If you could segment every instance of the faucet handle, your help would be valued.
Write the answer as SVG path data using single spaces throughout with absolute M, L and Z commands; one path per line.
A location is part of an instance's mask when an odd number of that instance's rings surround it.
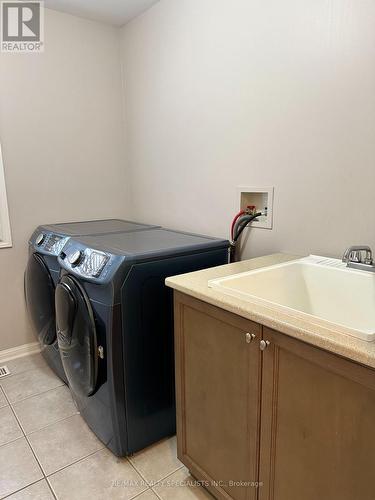
M 369 251 L 366 251 L 366 255 L 365 258 L 364 263 L 368 265 L 372 265 L 373 263 L 373 261 L 372 252 L 370 248 Z
M 358 263 L 362 263 L 369 265 L 373 265 L 372 249 L 368 246 L 364 245 L 365 246 L 352 246 L 346 249 L 343 256 L 342 261 L 347 263 L 351 262 Z M 365 258 L 362 262 L 362 253 L 365 252 Z

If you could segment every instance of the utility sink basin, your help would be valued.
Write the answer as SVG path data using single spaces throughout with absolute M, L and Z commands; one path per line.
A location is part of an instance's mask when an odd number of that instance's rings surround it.
M 226 294 L 288 314 L 293 317 L 309 321 L 320 326 L 332 328 L 336 331 L 367 341 L 375 341 L 375 273 L 350 269 L 340 260 L 311 255 L 306 257 L 284 263 L 209 281 L 209 286 Z

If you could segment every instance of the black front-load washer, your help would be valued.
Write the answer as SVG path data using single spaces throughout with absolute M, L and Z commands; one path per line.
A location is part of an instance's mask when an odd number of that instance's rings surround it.
M 28 313 L 36 336 L 40 344 L 42 353 L 49 365 L 62 380 L 67 381 L 60 357 L 56 335 L 55 310 L 55 287 L 59 279 L 60 267 L 56 258 L 70 237 L 80 235 L 88 235 L 147 230 L 156 227 L 118 219 L 65 223 L 52 225 L 39 226 L 34 232 L 29 241 L 29 257 L 24 279 L 25 287 L 25 296 Z
M 228 241 L 162 229 L 152 229 L 147 231 L 99 236 L 70 238 L 58 259 L 62 269 L 59 283 L 56 288 L 56 317 L 58 341 L 62 361 L 72 394 L 83 417 L 94 432 L 117 456 L 129 455 L 175 432 L 174 361 L 173 334 L 173 293 L 165 284 L 165 277 L 228 263 Z

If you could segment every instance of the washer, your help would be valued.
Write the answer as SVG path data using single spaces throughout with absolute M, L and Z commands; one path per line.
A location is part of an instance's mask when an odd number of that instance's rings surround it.
M 72 394 L 83 417 L 96 435 L 118 456 L 129 455 L 175 432 L 174 359 L 173 336 L 173 293 L 164 283 L 166 277 L 228 263 L 228 241 L 164 229 L 152 229 L 147 231 L 94 237 L 71 238 L 66 244 L 58 260 L 62 268 L 60 281 L 56 288 L 56 316 L 59 347 L 63 364 Z
M 29 241 L 29 257 L 24 279 L 25 287 L 25 296 L 28 313 L 37 338 L 40 343 L 43 355 L 49 365 L 62 380 L 67 381 L 61 362 L 56 336 L 54 295 L 55 291 L 55 286 L 58 281 L 60 268 L 56 258 L 70 237 L 80 235 L 111 233 L 122 231 L 140 231 L 158 227 L 141 224 L 119 219 L 110 219 L 81 222 L 77 222 L 40 226 L 35 230 Z

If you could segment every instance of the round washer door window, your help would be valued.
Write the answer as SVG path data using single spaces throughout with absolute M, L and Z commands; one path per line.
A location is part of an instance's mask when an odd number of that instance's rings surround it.
M 85 292 L 76 279 L 70 276 L 63 276 L 57 286 L 55 294 L 57 337 L 63 366 L 71 389 L 79 396 L 90 396 L 95 392 L 98 368 L 97 345 L 97 340 L 94 316 L 90 302 Z
M 54 283 L 48 268 L 43 259 L 40 255 L 34 253 L 30 255 L 25 273 L 25 278 L 24 282 L 25 290 L 25 296 L 27 308 L 35 333 L 41 345 L 52 345 L 56 339 L 55 310 L 54 294 L 55 290 Z

